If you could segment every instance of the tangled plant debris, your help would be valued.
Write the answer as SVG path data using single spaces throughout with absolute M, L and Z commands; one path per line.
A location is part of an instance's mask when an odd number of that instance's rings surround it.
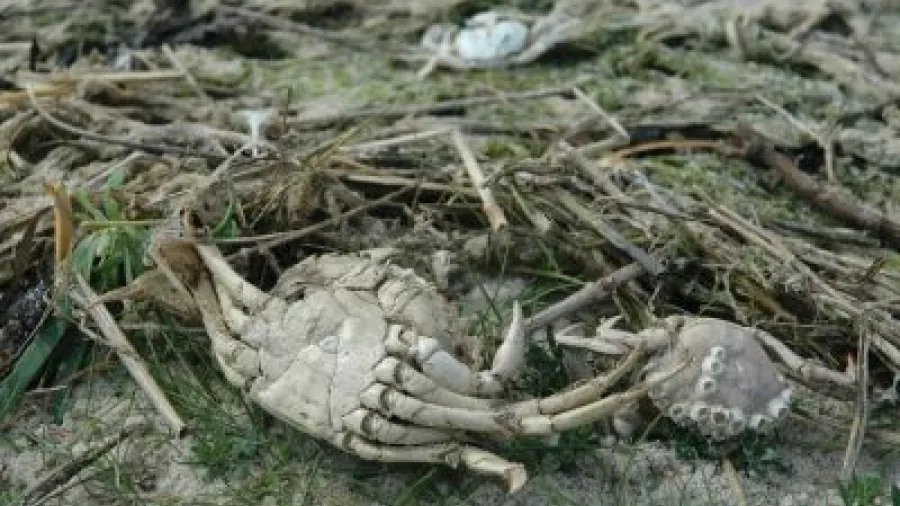
M 40 2 L 0 1 L 0 428 L 0 504 L 142 503 L 517 504 L 886 504 L 900 486 L 900 428 L 896 414 L 900 371 L 900 87 L 900 8 L 891 0 L 789 2 L 642 0 L 314 2 Z M 314 258 L 349 258 L 363 250 L 400 252 L 382 265 L 411 270 L 441 293 L 456 322 L 473 371 L 491 362 L 520 300 L 527 346 L 521 374 L 505 385 L 501 400 L 519 406 L 554 394 L 576 396 L 596 377 L 609 379 L 609 396 L 626 395 L 666 367 L 675 350 L 694 352 L 694 362 L 617 413 L 614 419 L 547 438 L 483 438 L 451 431 L 453 444 L 482 446 L 503 461 L 522 463 L 531 479 L 509 498 L 496 483 L 443 467 L 374 464 L 322 445 L 242 397 L 204 324 L 221 309 L 199 306 L 191 289 L 207 272 L 177 240 L 183 218 L 231 272 L 266 294 L 295 266 Z M 521 286 L 515 297 L 497 297 L 488 286 Z M 204 477 L 188 484 L 172 477 L 189 467 Z M 688 325 L 657 340 L 662 321 Z M 329 291 L 325 277 L 294 296 Z M 616 357 L 638 344 L 654 346 L 623 361 Z M 596 335 L 572 334 L 573 325 L 599 329 Z M 743 431 L 771 419 L 770 431 Z M 572 344 L 602 352 L 582 354 Z

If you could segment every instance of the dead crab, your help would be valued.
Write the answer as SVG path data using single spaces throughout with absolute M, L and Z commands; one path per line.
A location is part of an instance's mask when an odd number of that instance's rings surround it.
M 459 466 L 504 480 L 510 493 L 522 487 L 528 477 L 524 467 L 478 447 L 471 442 L 479 438 L 548 436 L 610 416 L 619 407 L 647 394 L 651 383 L 607 397 L 601 395 L 637 363 L 639 353 L 632 354 L 607 375 L 552 396 L 512 403 L 499 398 L 505 383 L 523 366 L 525 343 L 519 306 L 489 370 L 474 371 L 452 352 L 464 337 L 450 305 L 431 285 L 411 272 L 369 255 L 328 255 L 307 258 L 284 272 L 275 287 L 267 294 L 241 278 L 215 247 L 179 240 L 158 250 L 181 263 L 175 281 L 195 301 L 212 342 L 213 353 L 228 380 L 269 413 L 300 430 L 363 458 L 387 462 L 420 462 Z
M 602 353 L 621 354 L 638 345 L 646 346 L 656 351 L 642 371 L 649 382 L 669 374 L 669 379 L 649 389 L 648 397 L 656 408 L 677 424 L 694 429 L 714 440 L 720 440 L 741 435 L 747 430 L 766 433 L 783 421 L 790 409 L 792 389 L 770 359 L 758 341 L 757 335 L 763 332 L 719 319 L 674 316 L 664 319 L 659 326 L 634 334 L 613 329 L 608 324 L 598 328 L 595 340 L 578 336 L 574 326 L 563 330 L 555 338 L 560 344 L 588 349 Z M 674 374 L 669 373 L 677 357 L 683 353 L 692 358 L 689 366 Z M 627 425 L 622 423 L 619 430 L 628 433 Z M 621 416 L 634 414 L 625 410 Z

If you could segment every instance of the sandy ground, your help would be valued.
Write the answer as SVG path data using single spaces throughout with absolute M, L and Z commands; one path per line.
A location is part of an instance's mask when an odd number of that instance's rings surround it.
M 8 435 L 0 440 L 0 490 L 8 489 L 0 504 L 38 482 L 50 469 L 73 458 L 98 441 L 126 426 L 144 427 L 74 479 L 85 481 L 64 491 L 46 504 L 228 504 L 245 503 L 248 495 L 261 504 L 299 504 L 356 505 L 382 504 L 521 505 L 571 504 L 808 505 L 843 505 L 837 486 L 847 432 L 810 429 L 808 423 L 794 417 L 770 440 L 752 464 L 732 467 L 715 458 L 685 458 L 676 441 L 649 441 L 637 444 L 595 443 L 571 452 L 531 452 L 539 457 L 526 463 L 531 477 L 523 491 L 509 496 L 493 481 L 445 469 L 369 464 L 303 437 L 274 422 L 261 431 L 271 448 L 250 456 L 235 453 L 234 470 L 215 478 L 196 458 L 197 433 L 177 440 L 168 435 L 163 421 L 124 375 L 112 374 L 80 384 L 72 393 L 73 405 L 58 425 L 31 397 L 32 413 L 18 420 Z M 875 444 L 866 444 L 858 466 L 859 473 L 880 475 L 886 484 L 899 479 L 895 456 L 877 454 Z M 252 423 L 240 405 L 222 405 L 240 427 L 252 428 Z M 261 486 L 267 473 L 277 485 Z M 430 477 L 420 489 L 414 485 L 424 475 Z

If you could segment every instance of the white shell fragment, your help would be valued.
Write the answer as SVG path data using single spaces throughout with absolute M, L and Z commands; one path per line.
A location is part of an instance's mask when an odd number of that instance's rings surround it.
M 439 57 L 452 58 L 458 61 L 459 66 L 478 68 L 501 66 L 507 63 L 507 59 L 520 52 L 525 48 L 530 28 L 520 20 L 506 17 L 494 11 L 486 11 L 471 17 L 462 28 L 444 23 L 433 25 L 424 33 L 420 42 L 421 47 Z
M 459 32 L 455 40 L 456 50 L 459 56 L 465 60 L 488 61 L 505 58 L 520 51 L 524 48 L 528 32 L 528 28 L 521 22 L 514 20 L 499 20 L 492 19 L 490 24 L 481 24 L 465 28 Z
M 586 5 L 580 0 L 560 0 L 547 15 L 539 17 L 526 16 L 511 9 L 489 10 L 474 15 L 461 26 L 444 23 L 432 25 L 423 34 L 419 44 L 424 54 L 410 55 L 412 61 L 424 59 L 427 63 L 419 73 L 420 77 L 426 75 L 437 67 L 444 67 L 462 71 L 474 69 L 500 68 L 529 64 L 557 45 L 573 40 L 582 34 L 586 21 L 592 19 L 591 13 L 599 7 L 600 2 L 592 2 Z
M 684 353 L 692 359 L 686 367 L 668 380 L 664 389 L 655 389 L 648 394 L 651 400 L 677 424 L 692 428 L 713 439 L 719 440 L 740 435 L 747 428 L 759 432 L 767 432 L 785 419 L 790 409 L 791 390 L 755 338 L 751 329 L 722 320 L 707 318 L 687 318 L 675 334 L 673 346 L 662 350 L 659 357 L 650 363 L 645 370 L 648 378 L 663 374 L 672 367 L 677 366 Z M 686 411 L 690 416 L 681 415 Z

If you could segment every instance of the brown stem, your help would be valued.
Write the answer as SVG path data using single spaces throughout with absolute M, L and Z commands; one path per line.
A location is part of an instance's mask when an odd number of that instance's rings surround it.
M 775 171 L 801 196 L 829 213 L 865 230 L 876 233 L 879 237 L 900 250 L 900 222 L 871 207 L 853 200 L 841 188 L 824 184 L 796 168 L 794 162 L 787 156 L 777 151 L 772 144 L 748 126 L 744 125 L 735 130 L 737 136 L 746 146 L 746 154 L 750 159 L 761 163 Z

